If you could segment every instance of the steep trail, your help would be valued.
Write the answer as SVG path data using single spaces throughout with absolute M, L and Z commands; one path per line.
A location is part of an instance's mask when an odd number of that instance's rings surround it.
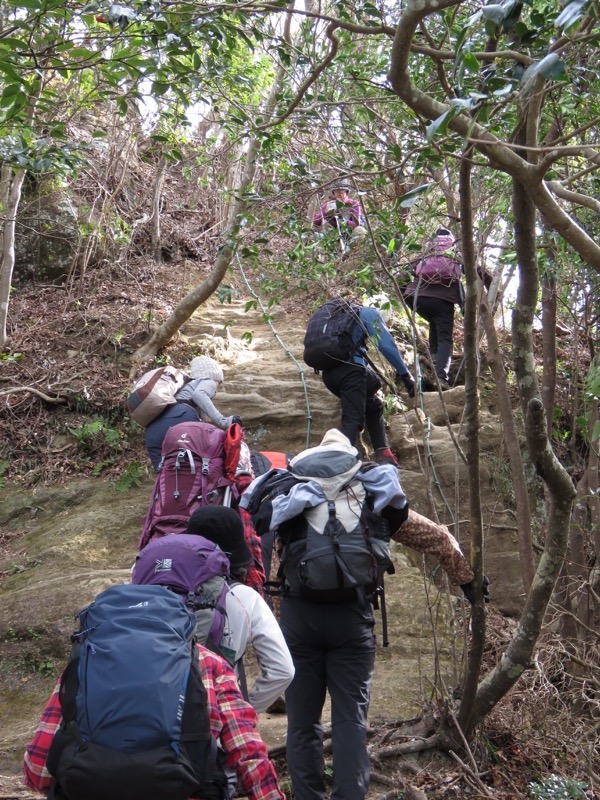
M 326 430 L 339 424 L 339 402 L 324 388 L 321 379 L 301 361 L 305 321 L 281 310 L 272 313 L 272 328 L 257 309 L 244 312 L 245 300 L 238 300 L 228 304 L 212 303 L 200 309 L 182 332 L 198 344 L 198 348 L 220 360 L 225 370 L 224 388 L 214 399 L 221 412 L 239 414 L 243 419 L 252 448 L 282 450 L 295 452 L 318 443 Z M 381 613 L 376 611 L 377 658 L 370 713 L 371 720 L 407 718 L 419 712 L 422 699 L 434 677 L 437 658 L 445 680 L 454 685 L 457 669 L 451 665 L 450 652 L 462 650 L 460 642 L 454 642 L 447 624 L 448 610 L 445 597 L 429 585 L 419 567 L 420 557 L 411 562 L 403 548 L 393 544 L 396 575 L 386 577 L 386 598 L 390 644 L 383 648 Z M 270 746 L 281 745 L 285 739 L 286 717 L 263 714 L 260 722 L 262 735 Z M 407 426 L 416 412 L 399 416 Z M 436 630 L 434 635 L 431 622 L 435 617 Z
M 327 392 L 320 379 L 301 360 L 305 321 L 282 310 L 273 311 L 270 326 L 260 310 L 252 309 L 246 312 L 244 299 L 225 304 L 214 302 L 202 307 L 182 331 L 223 364 L 225 372 L 224 387 L 214 400 L 222 413 L 235 413 L 243 419 L 251 446 L 255 448 L 296 452 L 319 441 L 325 431 L 339 422 L 337 400 Z
M 73 613 L 111 583 L 127 580 L 151 488 L 151 477 L 141 485 L 122 495 L 109 480 L 82 480 L 55 487 L 38 486 L 5 499 L 6 513 L 0 522 L 15 537 L 8 543 L 0 570 L 5 575 L 0 598 L 0 656 L 7 667 L 0 677 L 0 703 L 6 711 L 0 743 L 0 771 L 17 774 L 23 747 L 35 725 L 54 678 L 54 655 L 61 652 L 72 628 Z M 196 346 L 194 351 L 215 356 L 225 367 L 225 386 L 215 399 L 221 411 L 242 416 L 252 448 L 297 451 L 319 442 L 325 430 L 339 423 L 339 403 L 301 360 L 304 319 L 278 309 L 272 315 L 273 330 L 256 309 L 244 312 L 246 300 L 240 297 L 230 304 L 211 303 L 201 308 L 180 333 Z M 406 719 L 421 713 L 424 699 L 431 699 L 438 674 L 448 690 L 457 687 L 464 642 L 461 634 L 449 624 L 450 612 L 461 600 L 434 588 L 428 579 L 434 566 L 422 563 L 422 557 L 393 544 L 396 574 L 385 579 L 390 647 L 382 646 L 381 614 L 376 612 L 377 652 L 370 721 Z M 400 456 L 402 482 L 414 510 L 450 523 L 455 519 L 464 551 L 468 549 L 467 469 L 459 460 L 447 426 L 464 443 L 461 421 L 464 408 L 464 390 L 460 387 L 444 394 L 444 408 L 437 394 L 424 396 L 424 409 L 400 411 L 390 416 L 390 438 Z M 514 525 L 509 499 L 501 495 L 493 478 L 494 465 L 502 462 L 500 425 L 494 416 L 483 411 L 481 434 L 483 451 L 482 492 L 486 538 L 486 572 L 492 579 L 492 603 L 499 608 L 516 607 L 520 591 Z M 261 732 L 269 745 L 280 745 L 284 741 L 286 717 L 263 714 L 260 719 Z M 429 463 L 435 465 L 435 472 L 423 468 Z M 437 573 L 436 583 L 445 588 Z

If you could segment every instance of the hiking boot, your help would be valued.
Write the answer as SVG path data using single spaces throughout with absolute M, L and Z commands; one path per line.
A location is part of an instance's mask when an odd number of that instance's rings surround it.
M 374 458 L 375 462 L 380 465 L 389 464 L 398 467 L 399 465 L 398 461 L 388 446 L 383 448 L 379 448 L 375 451 Z
M 448 390 L 452 388 L 448 381 L 444 378 L 443 377 L 439 377 L 438 379 L 441 390 L 444 391 Z

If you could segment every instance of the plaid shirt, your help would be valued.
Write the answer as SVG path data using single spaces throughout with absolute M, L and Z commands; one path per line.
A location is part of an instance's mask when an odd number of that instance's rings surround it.
M 235 675 L 227 663 L 217 655 L 199 646 L 199 664 L 203 683 L 207 691 L 211 734 L 218 740 L 226 755 L 227 764 L 234 770 L 246 796 L 252 800 L 286 800 L 280 789 L 274 768 L 268 757 L 267 749 L 257 730 L 257 715 L 251 706 L 244 701 L 238 687 Z M 52 779 L 45 766 L 47 756 L 52 739 L 61 722 L 61 709 L 59 699 L 60 679 L 42 714 L 40 722 L 31 743 L 27 746 L 24 759 L 24 783 L 33 790 L 47 794 L 52 784 Z
M 244 526 L 244 535 L 246 543 L 253 557 L 252 563 L 248 566 L 246 577 L 243 582 L 247 585 L 254 589 L 264 598 L 264 590 L 263 585 L 266 580 L 262 557 L 262 546 L 260 538 L 257 534 L 252 521 L 251 515 L 243 507 L 238 507 L 238 512 Z M 252 480 L 251 475 L 241 475 L 236 477 L 236 485 L 241 495 L 245 491 Z

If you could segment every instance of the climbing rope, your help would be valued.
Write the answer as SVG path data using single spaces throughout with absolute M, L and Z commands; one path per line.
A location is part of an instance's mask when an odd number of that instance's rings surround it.
M 236 252 L 236 258 L 240 273 L 249 291 L 260 307 L 264 319 L 269 326 L 278 344 L 295 364 L 301 377 L 301 380 L 304 393 L 307 412 L 306 413 L 307 424 L 306 447 L 308 448 L 310 444 L 310 437 L 312 416 L 310 406 L 306 381 L 303 367 L 283 341 L 273 325 L 269 314 L 260 297 L 251 285 L 246 275 L 238 254 Z

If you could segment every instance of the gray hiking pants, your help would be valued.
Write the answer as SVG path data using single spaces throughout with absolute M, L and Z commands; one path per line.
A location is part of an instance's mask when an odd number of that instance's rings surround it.
M 296 800 L 322 800 L 326 797 L 321 717 L 327 691 L 331 699 L 333 762 L 333 784 L 330 800 L 363 800 L 369 787 L 370 767 L 366 744 L 367 718 L 375 652 L 374 621 L 370 610 L 361 609 L 358 602 L 350 604 L 325 604 L 309 602 L 295 596 L 283 596 L 281 626 L 293 659 L 296 674 L 286 692 L 288 722 L 287 739 L 287 761 Z

